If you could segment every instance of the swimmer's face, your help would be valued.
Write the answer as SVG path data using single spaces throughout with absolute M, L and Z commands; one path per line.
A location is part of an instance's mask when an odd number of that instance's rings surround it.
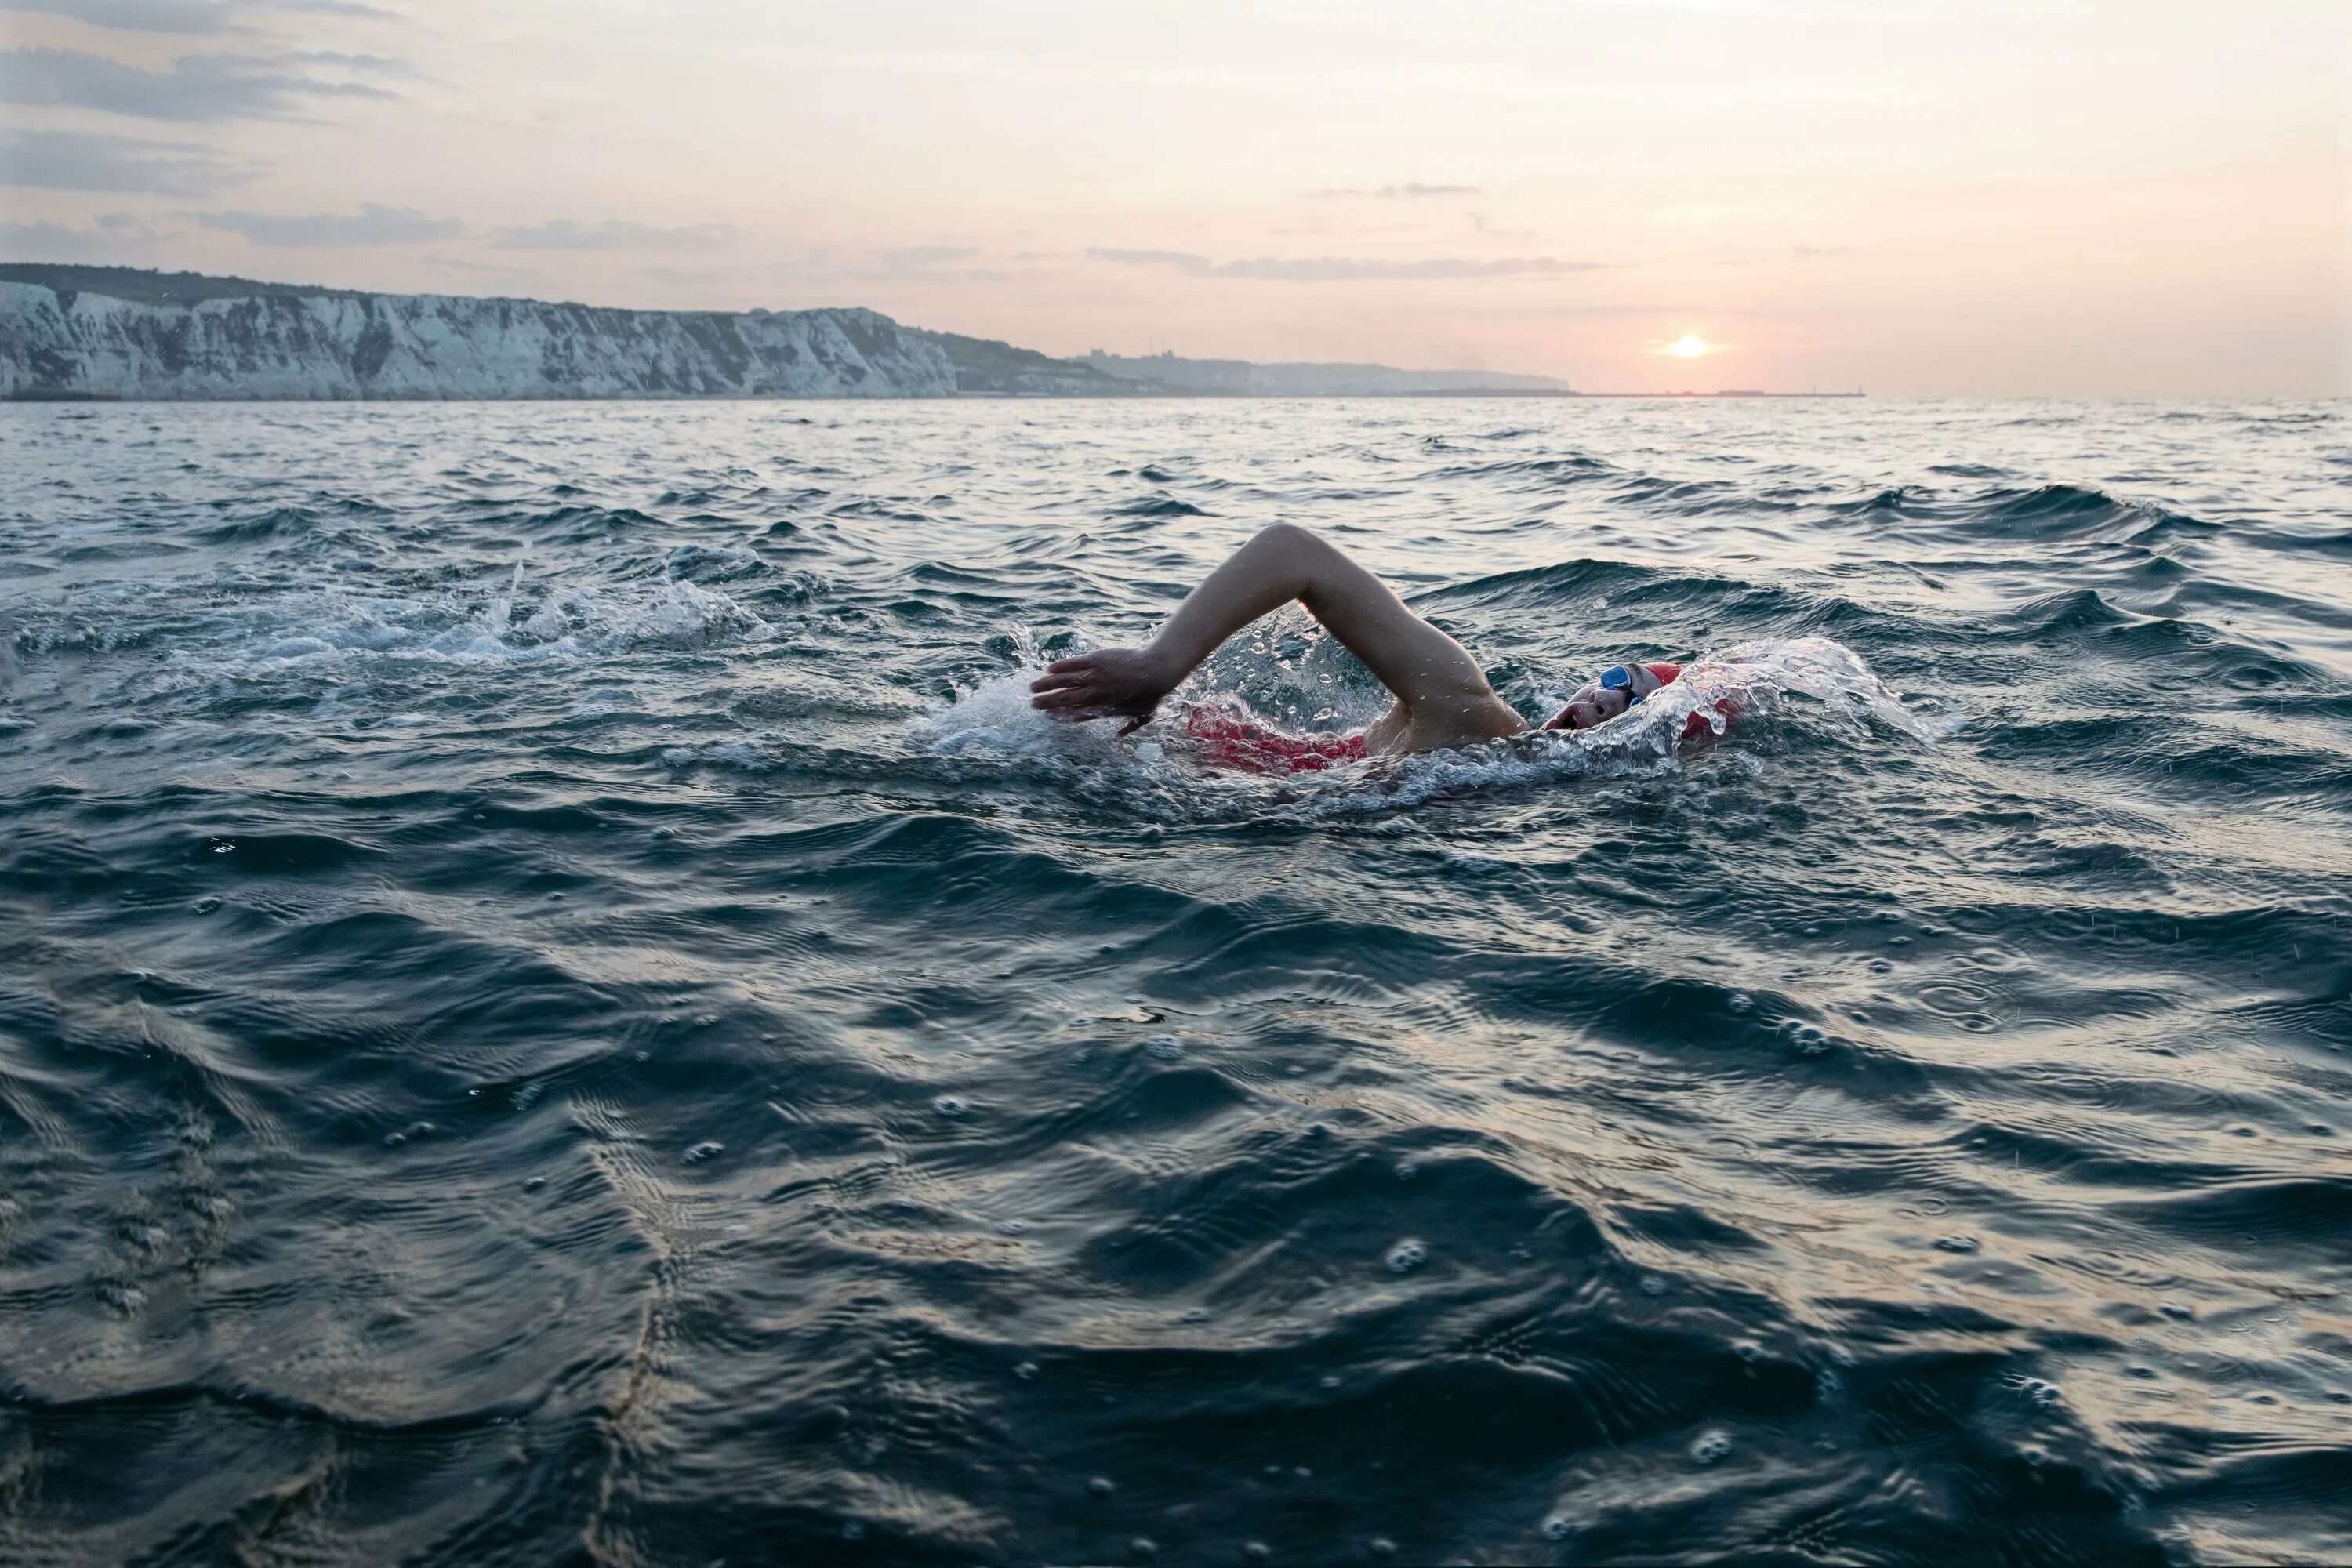
M 1603 688 L 1594 681 L 1580 689 L 1543 727 L 1548 730 L 1580 730 L 1593 727 L 1623 712 L 1630 704 L 1629 693 L 1619 688 Z

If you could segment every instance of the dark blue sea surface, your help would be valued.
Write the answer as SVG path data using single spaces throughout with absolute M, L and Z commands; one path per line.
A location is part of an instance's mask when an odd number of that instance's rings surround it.
M 2352 1559 L 2352 417 L 2339 405 L 1447 401 L 115 407 L 0 409 L 0 1559 L 11 1563 L 1638 1563 L 2125 1564 Z M 1066 648 L 1140 637 L 1223 552 L 1276 520 L 1323 530 L 1465 642 L 1528 716 L 1619 657 L 1691 658 L 1693 689 L 1738 696 L 1729 732 L 1677 748 L 1678 713 L 1646 707 L 1601 730 L 1281 778 L 1217 769 L 1166 721 L 1127 740 L 1029 713 L 1024 672 Z M 1295 610 L 1228 646 L 1183 695 L 1325 731 L 1378 712 L 1377 686 Z

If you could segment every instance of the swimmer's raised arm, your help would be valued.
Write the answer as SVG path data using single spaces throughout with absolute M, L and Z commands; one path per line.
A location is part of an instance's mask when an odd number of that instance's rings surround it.
M 1259 532 L 1223 563 L 1189 595 L 1149 644 L 1140 648 L 1110 648 L 1056 661 L 1033 685 L 1033 705 L 1074 718 L 1124 716 L 1126 733 L 1146 723 L 1160 701 L 1231 635 L 1284 604 L 1297 598 L 1339 642 L 1366 664 L 1397 699 L 1397 708 L 1373 729 L 1375 743 L 1415 751 L 1511 734 L 1526 728 L 1525 721 L 1496 696 L 1477 664 L 1459 643 L 1413 613 L 1380 580 L 1331 544 L 1295 524 L 1276 524 Z

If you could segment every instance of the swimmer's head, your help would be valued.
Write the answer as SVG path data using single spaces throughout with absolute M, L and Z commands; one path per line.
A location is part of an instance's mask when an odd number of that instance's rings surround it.
M 1547 730 L 1577 730 L 1591 728 L 1621 714 L 1664 684 L 1657 674 L 1645 665 L 1628 661 L 1612 667 L 1572 694 L 1566 703 L 1542 727 Z

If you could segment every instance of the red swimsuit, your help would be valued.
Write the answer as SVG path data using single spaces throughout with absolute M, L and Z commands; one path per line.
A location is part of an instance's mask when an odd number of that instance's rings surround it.
M 1363 760 L 1367 754 L 1364 734 L 1291 734 L 1218 709 L 1203 706 L 1192 708 L 1186 716 L 1186 730 L 1212 762 L 1250 772 L 1271 774 L 1321 770 Z

